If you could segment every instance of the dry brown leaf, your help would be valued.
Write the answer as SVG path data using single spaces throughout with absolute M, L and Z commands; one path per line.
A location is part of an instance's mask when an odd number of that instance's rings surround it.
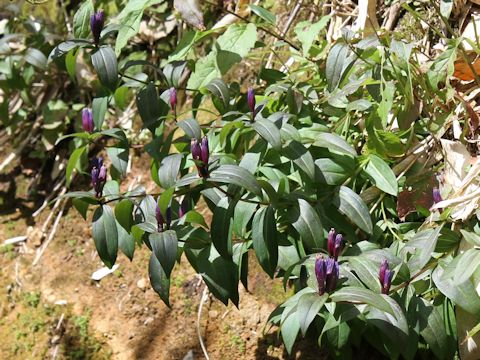
M 454 71 L 453 76 L 461 80 L 467 81 L 471 81 L 475 79 L 475 76 L 471 68 L 465 61 L 463 58 L 458 58 L 454 64 Z M 472 60 L 471 64 L 477 74 L 480 74 L 480 59 L 475 60 L 475 54 L 471 54 L 468 56 L 468 60 Z

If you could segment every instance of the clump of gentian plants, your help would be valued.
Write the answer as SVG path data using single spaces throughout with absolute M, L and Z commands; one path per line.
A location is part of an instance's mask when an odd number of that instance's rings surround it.
M 414 46 L 393 39 L 387 32 L 361 41 L 351 35 L 332 44 L 325 42 L 325 18 L 314 26 L 301 25 L 288 43 L 295 56 L 294 71 L 269 71 L 257 63 L 262 78 L 245 91 L 240 84 L 221 79 L 236 62 L 261 49 L 261 32 L 254 22 L 234 24 L 213 39 L 211 30 L 195 30 L 195 39 L 209 39 L 211 46 L 207 55 L 196 62 L 195 46 L 185 40 L 160 67 L 147 61 L 124 62 L 122 52 L 112 50 L 119 40 L 102 10 L 91 14 L 91 38 L 70 40 L 52 51 L 54 59 L 81 48 L 89 55 L 99 82 L 93 101 L 81 112 L 83 133 L 72 134 L 79 139 L 78 150 L 101 137 L 106 137 L 105 159 L 97 158 L 91 167 L 92 191 L 70 193 L 76 207 L 87 218 L 86 208 L 93 207 L 93 238 L 101 260 L 112 268 L 119 250 L 132 260 L 136 248 L 145 245 L 152 251 L 148 268 L 152 287 L 169 307 L 170 277 L 182 256 L 201 274 L 211 293 L 223 303 L 239 305 L 238 286 L 248 286 L 248 255 L 253 254 L 270 278 L 283 278 L 284 285 L 292 287 L 296 293 L 274 311 L 268 322 L 278 325 L 288 353 L 299 336 L 313 336 L 335 356 L 350 358 L 366 344 L 389 358 L 427 356 L 450 359 L 457 353 L 457 339 L 455 311 L 462 310 L 476 317 L 480 312 L 480 299 L 475 290 L 479 277 L 477 248 L 468 251 L 475 260 L 465 275 L 458 247 L 463 238 L 478 245 L 480 231 L 475 220 L 465 222 L 462 231 L 449 219 L 449 211 L 428 211 L 433 205 L 442 201 L 435 173 L 444 165 L 435 161 L 435 148 L 426 148 L 423 153 L 411 149 L 434 133 L 441 137 L 454 101 L 446 72 L 438 71 L 444 61 L 453 62 L 458 42 L 448 43 L 448 55 L 434 60 L 426 77 L 418 71 Z M 148 195 L 143 187 L 120 193 L 119 184 L 125 179 L 130 146 L 125 130 L 104 125 L 105 108 L 116 108 L 117 89 L 125 87 L 135 95 L 138 117 L 151 139 L 144 149 L 151 155 L 151 173 L 159 191 Z M 422 112 L 411 118 L 416 100 L 442 98 L 443 106 L 424 100 Z M 191 107 L 182 107 L 178 101 L 179 92 L 191 99 Z M 213 214 L 208 224 L 200 208 L 202 202 Z M 213 116 L 200 123 L 197 119 L 202 111 Z M 219 64 L 227 53 L 236 56 Z M 187 82 L 182 76 L 191 71 Z M 208 103 L 215 110 L 204 110 Z M 311 32 L 307 40 L 303 31 Z

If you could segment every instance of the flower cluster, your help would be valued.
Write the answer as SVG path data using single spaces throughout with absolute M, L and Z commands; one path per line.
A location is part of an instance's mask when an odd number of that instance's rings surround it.
M 103 162 L 103 157 L 93 158 L 93 166 L 91 172 L 91 179 L 92 185 L 94 189 L 95 195 L 98 198 L 102 197 L 102 192 L 106 181 L 107 173 L 107 169 Z
M 333 228 L 329 231 L 327 241 L 327 249 L 330 257 L 335 258 L 333 259 L 337 260 L 343 247 L 343 235 L 341 234 L 337 234 L 335 230 Z
M 208 166 L 209 160 L 209 148 L 208 141 L 207 137 L 203 137 L 200 143 L 197 139 L 191 139 L 191 151 L 193 159 L 195 162 L 199 175 L 204 178 L 208 178 L 209 176 Z
M 382 294 L 388 294 L 390 289 L 392 280 L 394 275 L 394 271 L 389 269 L 389 265 L 387 260 L 386 259 L 382 261 L 379 272 L 379 279 L 381 286 L 381 290 Z
M 343 247 L 343 235 L 335 233 L 337 232 L 333 228 L 328 232 L 327 245 L 327 250 L 329 254 L 329 258 L 325 258 L 319 255 L 316 259 L 315 268 L 315 272 L 318 285 L 318 289 L 319 295 L 323 295 L 326 292 L 330 292 L 335 290 L 339 277 L 339 264 L 337 260 Z
M 91 15 L 90 20 L 90 26 L 94 41 L 95 44 L 98 45 L 100 40 L 100 36 L 104 26 L 104 21 L 105 19 L 103 10 L 98 10 L 97 12 Z

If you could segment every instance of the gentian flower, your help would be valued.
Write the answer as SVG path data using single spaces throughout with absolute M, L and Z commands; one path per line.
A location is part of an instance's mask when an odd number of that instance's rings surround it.
M 438 203 L 442 201 L 442 196 L 441 198 L 440 190 L 436 187 L 434 187 L 432 191 L 433 195 L 433 198 L 434 204 Z
M 103 157 L 98 158 L 93 160 L 93 166 L 91 172 L 91 181 L 95 192 L 95 196 L 99 199 L 102 195 L 103 188 L 105 184 L 107 175 L 107 169 L 103 162 Z
M 184 197 L 184 198 L 181 203 L 178 212 L 178 217 L 180 218 L 184 216 L 189 210 L 189 202 L 187 197 Z
M 94 127 L 93 116 L 92 111 L 88 108 L 84 108 L 82 111 L 82 124 L 83 130 L 89 133 L 91 133 L 94 131 Z
M 209 156 L 209 149 L 208 140 L 206 136 L 201 140 L 200 144 L 197 139 L 191 139 L 191 151 L 193 159 L 196 163 L 197 169 L 201 177 L 206 178 L 209 176 L 208 168 Z
M 252 120 L 254 120 L 256 114 L 255 113 L 255 104 L 256 106 L 255 96 L 253 88 L 249 87 L 247 93 L 247 102 L 250 110 L 252 114 Z
M 177 98 L 177 92 L 175 88 L 173 87 L 172 86 L 169 90 L 169 99 L 171 110 L 174 112 L 176 112 Z
M 91 15 L 90 20 L 90 26 L 94 41 L 94 42 L 97 46 L 99 44 L 100 36 L 104 26 L 104 11 L 102 10 L 98 10 L 97 12 Z
M 335 290 L 339 276 L 339 264 L 335 259 L 331 258 L 326 258 L 325 260 L 322 256 L 317 256 L 315 266 L 315 273 L 317 281 L 319 295 L 323 295 L 326 291 L 331 292 Z
M 379 272 L 379 279 L 381 286 L 381 290 L 382 294 L 388 294 L 391 286 L 392 278 L 393 280 L 394 271 L 389 269 L 389 265 L 387 260 L 386 259 L 382 261 Z
M 327 249 L 330 256 L 336 260 L 337 260 L 340 253 L 342 249 L 343 241 L 343 235 L 339 234 L 336 234 L 336 230 L 332 228 L 329 232 L 327 239 Z

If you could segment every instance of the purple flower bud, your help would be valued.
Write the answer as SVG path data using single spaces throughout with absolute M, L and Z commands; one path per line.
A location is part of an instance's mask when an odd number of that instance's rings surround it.
M 209 158 L 209 146 L 207 137 L 204 137 L 201 142 L 201 151 L 200 160 L 203 162 L 204 166 L 208 166 Z
M 321 256 L 317 256 L 316 258 L 315 267 L 315 273 L 317 281 L 318 287 L 318 292 L 320 296 L 324 294 L 325 292 L 326 271 L 325 265 L 325 261 Z
M 252 114 L 252 119 L 255 115 L 255 107 L 256 103 L 255 98 L 255 94 L 253 88 L 249 87 L 247 93 L 247 102 L 250 110 Z
M 442 196 L 441 198 L 440 190 L 438 188 L 434 187 L 432 193 L 433 191 L 433 198 L 434 204 L 438 203 L 442 201 Z
M 93 161 L 94 164 L 91 171 L 91 181 L 95 192 L 95 196 L 99 199 L 102 195 L 103 188 L 105 184 L 107 175 L 107 169 L 103 162 L 103 158 L 98 158 Z
M 381 286 L 381 290 L 382 294 L 388 294 L 390 289 L 392 280 L 394 275 L 394 271 L 390 270 L 389 267 L 388 261 L 386 259 L 382 261 L 379 272 L 379 279 Z
M 191 140 L 191 151 L 193 159 L 194 160 L 200 160 L 201 154 L 201 148 L 199 143 L 197 139 L 193 138 Z
M 94 131 L 94 127 L 93 116 L 92 111 L 88 108 L 84 108 L 82 111 L 82 124 L 83 130 L 89 133 L 91 133 Z
M 97 12 L 90 16 L 90 26 L 94 41 L 95 45 L 99 45 L 100 35 L 103 29 L 104 23 L 104 11 L 102 10 L 98 10 Z
M 189 210 L 189 202 L 187 197 L 184 197 L 184 198 L 181 203 L 179 208 L 178 215 L 179 218 L 183 217 Z
M 175 88 L 173 87 L 172 86 L 169 90 L 169 96 L 170 106 L 172 111 L 175 111 L 177 103 L 177 92 Z
M 339 267 L 338 263 L 335 259 L 329 258 L 328 257 L 325 261 L 326 285 L 326 289 L 329 293 L 335 290 L 336 286 L 339 276 Z
M 331 228 L 328 234 L 327 241 L 327 250 L 331 257 L 332 255 L 333 257 L 335 241 L 336 232 L 334 228 Z

